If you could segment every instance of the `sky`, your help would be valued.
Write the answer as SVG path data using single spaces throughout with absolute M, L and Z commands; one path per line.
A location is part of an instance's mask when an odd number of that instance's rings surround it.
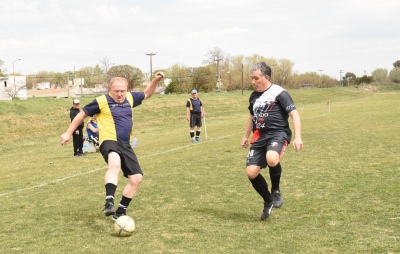
M 230 56 L 249 56 L 256 54 L 269 58 L 288 59 L 294 63 L 294 71 L 300 74 L 306 72 L 315 72 L 339 79 L 340 73 L 353 72 L 356 76 L 369 75 L 376 69 L 381 68 L 391 70 L 395 61 L 400 60 L 400 33 L 397 28 L 400 23 L 400 0 L 394 0 L 204 0 L 67 0 L 0 0 L 0 60 L 4 61 L 3 69 L 10 73 L 14 71 L 25 75 L 46 71 L 63 72 L 99 64 L 106 58 L 115 65 L 129 65 L 139 68 L 145 73 L 150 71 L 150 58 L 146 53 L 154 53 L 152 60 L 153 70 L 167 68 L 175 64 L 179 64 L 191 67 L 202 66 L 208 52 L 217 47 Z

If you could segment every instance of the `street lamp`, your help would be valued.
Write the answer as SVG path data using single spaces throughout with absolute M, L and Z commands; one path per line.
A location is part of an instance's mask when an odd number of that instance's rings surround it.
M 15 76 L 14 66 L 14 62 L 19 61 L 22 59 L 17 59 L 13 61 L 12 64 L 13 72 L 14 86 L 15 92 L 14 90 L 14 95 L 16 98 L 17 94 L 17 90 Z

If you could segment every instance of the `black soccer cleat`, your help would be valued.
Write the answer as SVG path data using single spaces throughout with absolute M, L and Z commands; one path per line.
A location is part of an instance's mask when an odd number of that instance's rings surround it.
M 115 213 L 114 214 L 112 217 L 112 218 L 115 222 L 119 217 L 126 215 L 127 214 L 123 214 Z
M 264 209 L 261 216 L 261 220 L 263 221 L 267 219 L 270 215 L 273 207 L 274 205 L 273 206 L 273 201 L 266 203 L 265 201 L 264 205 Z
M 107 201 L 105 205 L 105 207 L 103 211 L 104 211 L 105 216 L 107 216 L 114 215 L 115 213 L 114 203 L 109 201 Z
M 273 204 L 275 208 L 280 208 L 283 204 L 283 200 L 281 192 L 279 190 L 275 190 L 272 192 L 273 200 Z

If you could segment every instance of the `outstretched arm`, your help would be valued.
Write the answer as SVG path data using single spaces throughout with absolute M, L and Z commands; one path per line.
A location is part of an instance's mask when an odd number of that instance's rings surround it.
M 147 99 L 151 97 L 154 93 L 156 89 L 157 85 L 161 79 L 165 77 L 165 76 L 163 72 L 157 72 L 155 76 L 148 86 L 144 89 L 145 98 L 143 99 Z
M 72 134 L 77 128 L 84 120 L 87 116 L 84 111 L 80 111 L 73 120 L 70 125 L 66 132 L 60 136 L 61 141 L 61 145 L 67 144 L 68 143 L 70 139 Z

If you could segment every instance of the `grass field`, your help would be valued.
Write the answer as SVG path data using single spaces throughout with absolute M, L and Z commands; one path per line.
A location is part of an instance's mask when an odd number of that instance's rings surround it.
M 383 90 L 376 92 L 365 92 L 352 88 L 290 90 L 302 119 L 302 131 L 305 150 L 297 154 L 291 146 L 282 159 L 283 172 L 281 188 L 285 202 L 282 208 L 273 210 L 270 218 L 262 223 L 259 218 L 264 204 L 253 189 L 245 174 L 245 159 L 248 150 L 239 146 L 248 114 L 247 103 L 250 91 L 241 92 L 200 94 L 206 111 L 207 139 L 203 127 L 202 142 L 194 144 L 190 142 L 187 122 L 185 118 L 185 105 L 188 95 L 156 95 L 135 110 L 135 132 L 140 143 L 136 150 L 144 172 L 144 180 L 127 213 L 135 219 L 136 229 L 132 237 L 122 238 L 113 235 L 113 220 L 103 216 L 105 163 L 99 153 L 77 158 L 72 157 L 72 144 L 62 147 L 58 138 L 69 126 L 70 99 L 50 99 L 39 98 L 22 101 L 0 101 L 0 159 L 1 163 L 0 206 L 1 212 L 0 253 L 400 253 L 400 184 L 400 161 L 398 155 L 400 116 L 400 90 Z M 122 187 L 127 181 L 122 176 L 115 200 L 120 201 Z M 81 98 L 83 106 L 94 98 Z M 330 115 L 326 104 L 327 100 L 331 102 Z

